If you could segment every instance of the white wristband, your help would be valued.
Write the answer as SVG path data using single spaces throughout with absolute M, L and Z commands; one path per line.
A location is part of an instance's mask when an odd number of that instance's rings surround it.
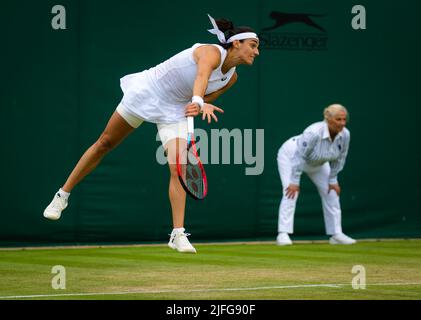
M 201 110 L 202 110 L 202 109 L 204 105 L 204 101 L 202 97 L 198 96 L 193 96 L 192 99 L 192 103 L 197 103 L 199 106 Z

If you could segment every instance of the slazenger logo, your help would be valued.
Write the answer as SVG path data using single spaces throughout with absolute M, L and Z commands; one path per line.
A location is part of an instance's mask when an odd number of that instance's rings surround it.
M 271 19 L 275 20 L 273 25 L 262 29 L 259 35 L 261 49 L 299 50 L 308 51 L 326 51 L 327 49 L 328 38 L 326 30 L 316 20 L 324 17 L 324 15 L 320 14 L 288 13 L 274 11 L 269 14 Z M 290 24 L 296 24 L 298 23 L 303 24 L 314 30 L 312 32 L 304 33 L 278 32 L 278 29 Z M 315 29 L 319 31 L 314 32 Z M 277 32 L 273 32 L 275 29 Z

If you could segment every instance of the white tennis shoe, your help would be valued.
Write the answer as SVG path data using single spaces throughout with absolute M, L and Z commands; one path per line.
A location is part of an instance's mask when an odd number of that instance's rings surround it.
M 334 235 L 329 239 L 329 243 L 332 244 L 340 244 L 349 245 L 354 244 L 357 242 L 356 240 L 349 237 L 342 233 L 339 233 Z
M 178 252 L 187 253 L 196 253 L 196 249 L 192 246 L 187 237 L 187 236 L 191 235 L 189 234 L 184 232 L 184 228 L 182 228 L 181 231 L 175 232 L 177 231 L 172 231 L 168 245 L 171 248 L 178 251 Z
M 61 212 L 66 208 L 68 204 L 68 200 L 63 197 L 57 192 L 54 197 L 52 201 L 45 210 L 43 214 L 45 218 L 52 220 L 58 220 L 61 216 Z
M 279 233 L 276 240 L 276 244 L 280 246 L 291 245 L 292 245 L 292 242 L 288 234 L 289 233 L 282 232 L 280 233 Z

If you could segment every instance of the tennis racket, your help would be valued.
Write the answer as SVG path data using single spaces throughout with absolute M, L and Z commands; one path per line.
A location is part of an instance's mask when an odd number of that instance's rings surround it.
M 193 198 L 197 200 L 201 200 L 205 198 L 208 190 L 206 174 L 197 152 L 194 134 L 194 120 L 191 116 L 187 117 L 188 125 L 187 148 L 183 150 L 179 150 L 176 160 L 177 170 L 180 182 L 185 191 Z

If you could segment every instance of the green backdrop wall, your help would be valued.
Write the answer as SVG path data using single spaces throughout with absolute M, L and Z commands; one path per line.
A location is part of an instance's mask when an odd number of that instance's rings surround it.
M 81 155 L 97 138 L 122 97 L 118 81 L 122 76 L 152 67 L 197 42 L 215 43 L 215 38 L 205 30 L 211 27 L 206 14 L 232 19 L 237 25 L 249 25 L 261 34 L 260 56 L 252 67 L 240 66 L 238 83 L 215 103 L 226 110 L 218 123 L 210 126 L 197 119 L 196 126 L 205 129 L 265 129 L 264 173 L 257 176 L 245 176 L 245 165 L 210 164 L 206 166 L 209 183 L 209 195 L 203 202 L 187 201 L 186 227 L 194 240 L 275 239 L 281 187 L 276 161 L 276 153 L 283 142 L 291 136 L 301 133 L 309 124 L 321 120 L 323 107 L 338 101 L 349 109 L 351 118 L 348 127 L 353 135 L 346 167 L 339 177 L 342 188 L 343 227 L 345 232 L 357 238 L 398 237 L 417 237 L 421 236 L 419 131 L 417 127 L 420 114 L 419 81 L 421 46 L 419 40 L 421 3 L 415 0 L 383 1 L 320 0 L 316 1 L 277 0 L 231 2 L 218 0 L 202 3 L 195 1 L 101 1 L 97 0 L 19 1 L 2 1 L 0 25 L 2 32 L 1 51 L 1 160 L 0 245 L 58 243 L 165 241 L 171 229 L 171 216 L 168 198 L 168 168 L 157 163 L 155 153 L 160 144 L 156 139 L 156 125 L 144 124 L 121 145 L 106 157 L 99 167 L 72 192 L 70 203 L 61 220 L 54 222 L 43 219 L 42 213 Z M 320 200 L 316 188 L 304 177 L 296 214 L 295 239 L 325 239 Z M 265 31 L 274 21 L 270 17 L 272 11 L 321 14 L 312 18 L 325 32 L 300 22 Z M 354 30 L 351 25 L 353 5 L 363 5 L 367 11 L 367 30 Z M 53 6 L 59 4 L 66 8 L 66 30 L 54 30 L 51 25 Z M 310 49 L 302 44 L 321 44 Z

